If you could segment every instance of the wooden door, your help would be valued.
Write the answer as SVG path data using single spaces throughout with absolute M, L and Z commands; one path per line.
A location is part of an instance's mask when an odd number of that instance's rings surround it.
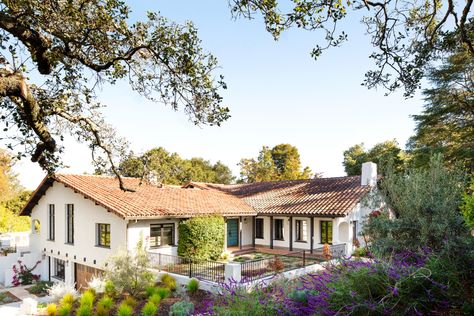
M 102 274 L 103 271 L 99 269 L 84 265 L 76 263 L 75 264 L 75 276 L 76 288 L 79 290 L 83 290 L 87 288 L 88 286 L 88 282 L 95 276 Z
M 227 245 L 228 247 L 237 246 L 238 244 L 239 237 L 238 236 L 239 231 L 238 226 L 239 224 L 237 219 L 228 219 L 227 222 Z

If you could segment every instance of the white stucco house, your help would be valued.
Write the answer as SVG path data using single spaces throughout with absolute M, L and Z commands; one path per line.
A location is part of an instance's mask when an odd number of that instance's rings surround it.
M 183 186 L 140 184 L 140 179 L 124 178 L 125 184 L 135 192 L 125 192 L 119 189 L 117 178 L 105 176 L 59 174 L 45 178 L 33 194 L 20 215 L 31 215 L 32 229 L 30 240 L 30 252 L 37 255 L 42 262 L 38 269 L 42 279 L 72 283 L 83 286 L 91 276 L 100 270 L 109 256 L 121 249 L 133 249 L 142 237 L 149 251 L 177 255 L 178 225 L 181 220 L 199 215 L 216 214 L 224 216 L 226 220 L 225 248 L 235 252 L 258 248 L 295 250 L 304 249 L 311 252 L 324 244 L 346 244 L 351 252 L 353 240 L 360 230 L 364 217 L 372 211 L 361 201 L 373 188 L 377 179 L 376 164 L 364 163 L 361 176 L 225 185 L 191 182 Z

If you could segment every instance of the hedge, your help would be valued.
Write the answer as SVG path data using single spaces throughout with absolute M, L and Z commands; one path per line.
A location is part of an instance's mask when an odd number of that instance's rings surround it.
M 190 258 L 196 260 L 217 260 L 220 256 L 224 248 L 225 226 L 225 222 L 223 216 L 199 216 L 184 221 L 179 224 L 179 230 L 178 253 L 181 256 Z

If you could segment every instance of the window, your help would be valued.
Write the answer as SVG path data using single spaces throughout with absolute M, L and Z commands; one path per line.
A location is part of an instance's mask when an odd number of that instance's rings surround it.
M 174 224 L 151 224 L 150 227 L 150 247 L 158 247 L 170 245 L 174 245 Z
M 283 236 L 283 219 L 276 219 L 274 220 L 275 226 L 274 239 L 277 240 L 284 240 Z
M 73 244 L 74 242 L 74 205 L 72 204 L 67 204 L 66 207 L 66 243 Z
M 100 246 L 105 247 L 109 247 L 110 249 L 110 224 L 104 224 L 100 223 L 98 224 L 97 225 L 97 245 Z
M 263 231 L 264 224 L 264 220 L 261 218 L 257 218 L 255 221 L 255 238 L 258 238 L 263 239 L 264 237 L 264 229 Z
M 320 222 L 321 226 L 321 244 L 332 244 L 332 221 L 322 221 Z
M 305 220 L 297 220 L 295 221 L 296 231 L 296 241 L 306 241 L 307 239 L 307 221 Z
M 52 241 L 55 239 L 55 205 L 53 204 L 49 204 L 48 207 L 48 239 Z
M 53 276 L 57 279 L 64 281 L 65 277 L 65 264 L 64 260 L 62 260 L 54 258 L 53 265 Z

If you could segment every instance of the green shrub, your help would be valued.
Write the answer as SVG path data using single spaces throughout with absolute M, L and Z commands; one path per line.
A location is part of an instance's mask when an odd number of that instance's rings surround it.
M 114 284 L 111 280 L 107 280 L 105 284 L 105 294 L 109 297 L 115 297 L 117 293 L 116 288 Z
M 133 308 L 129 305 L 124 302 L 122 302 L 119 307 L 117 311 L 117 316 L 131 316 L 133 312 Z
M 134 309 L 137 304 L 137 300 L 130 296 L 127 297 L 121 302 L 128 305 Z
M 111 309 L 114 303 L 112 299 L 109 297 L 105 296 L 101 298 L 97 304 L 98 308 L 100 306 L 108 310 Z
M 158 308 L 157 307 L 153 302 L 150 301 L 146 303 L 142 309 L 142 311 L 141 311 L 143 316 L 152 316 L 156 314 Z
M 161 279 L 161 281 L 165 287 L 172 291 L 176 289 L 176 279 L 170 275 L 168 274 L 164 274 Z
M 30 287 L 26 290 L 32 294 L 38 295 L 39 294 L 47 293 L 47 289 L 53 284 L 52 282 L 44 281 L 38 281 L 35 283 Z
M 109 259 L 105 273 L 105 279 L 110 280 L 118 290 L 126 292 L 133 296 L 137 296 L 149 286 L 153 284 L 155 277 L 149 269 L 150 267 L 150 261 L 147 252 L 140 247 L 137 247 L 136 251 L 131 252 L 125 251 L 121 251 Z
M 89 290 L 88 290 L 84 292 L 80 300 L 80 306 L 88 306 L 92 308 L 95 298 L 93 291 Z
M 79 316 L 91 316 L 92 314 L 92 307 L 87 305 L 81 305 L 76 311 L 76 315 Z
M 49 316 L 56 316 L 57 312 L 57 305 L 53 303 L 51 303 L 47 305 L 46 310 L 46 314 Z
M 73 304 L 75 300 L 74 296 L 70 293 L 66 293 L 62 298 L 60 301 L 60 305 L 62 305 L 66 304 L 73 305 Z
M 150 297 L 148 301 L 153 303 L 154 304 L 158 306 L 161 300 L 161 298 L 158 294 L 154 294 L 151 296 Z
M 94 316 L 105 316 L 109 315 L 109 311 L 111 310 L 105 308 L 105 307 L 101 305 L 97 305 Z
M 367 256 L 368 252 L 367 248 L 361 247 L 354 249 L 354 251 L 353 256 L 358 257 L 363 257 Z
M 71 314 L 72 308 L 72 304 L 64 303 L 62 303 L 59 308 L 57 314 L 59 316 L 69 316 Z
M 187 285 L 187 288 L 190 293 L 196 293 L 199 288 L 199 282 L 198 280 L 193 278 L 193 279 L 190 280 Z
M 197 260 L 217 260 L 220 256 L 224 247 L 225 223 L 223 216 L 198 216 L 184 221 L 179 224 L 178 255 Z
M 156 293 L 156 287 L 154 286 L 147 286 L 145 289 L 145 290 L 147 297 L 149 297 Z
M 170 290 L 167 288 L 162 287 L 158 287 L 157 289 L 156 287 L 156 294 L 158 294 L 159 295 L 161 299 L 163 299 L 167 298 L 170 294 Z
M 191 314 L 194 310 L 194 305 L 192 302 L 184 301 L 178 301 L 171 306 L 169 315 L 172 316 L 186 316 Z

